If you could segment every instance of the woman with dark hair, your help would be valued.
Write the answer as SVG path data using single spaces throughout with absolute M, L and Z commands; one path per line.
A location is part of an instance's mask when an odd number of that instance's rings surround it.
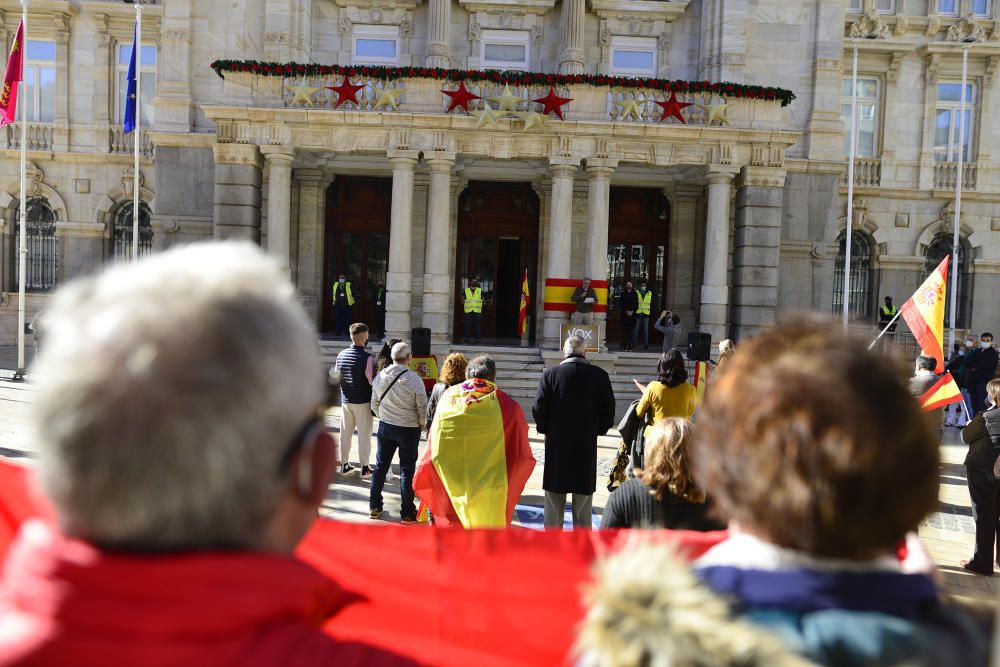
M 652 424 L 646 426 L 645 437 L 649 436 L 652 426 L 670 417 L 691 418 L 696 408 L 696 388 L 687 382 L 688 376 L 684 360 L 680 352 L 676 350 L 672 350 L 659 356 L 656 380 L 643 387 L 637 383 L 643 390 L 643 394 L 636 408 L 636 414 L 640 417 L 645 417 L 648 411 L 652 411 Z
M 396 338 L 390 338 L 384 345 L 376 357 L 375 366 L 375 376 L 383 370 L 393 364 L 391 356 L 391 350 L 394 345 L 402 341 L 402 339 Z

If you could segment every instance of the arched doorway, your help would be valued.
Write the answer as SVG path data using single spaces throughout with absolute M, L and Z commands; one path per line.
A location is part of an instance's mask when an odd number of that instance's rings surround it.
M 617 303 L 626 283 L 631 281 L 636 290 L 643 279 L 653 294 L 649 326 L 651 347 L 659 350 L 663 336 L 652 327 L 660 312 L 671 304 L 665 304 L 667 265 L 667 249 L 669 238 L 669 203 L 659 189 L 649 188 L 612 187 L 610 192 L 608 254 L 609 305 L 606 338 L 611 349 L 620 344 L 624 337 L 621 325 L 621 313 Z
M 351 314 L 351 322 L 364 322 L 374 329 L 376 314 L 374 303 L 378 288 L 384 288 L 388 263 L 392 181 L 388 178 L 337 176 L 327 192 L 324 242 L 324 275 L 322 301 L 322 332 L 334 331 L 335 317 L 331 297 L 333 284 L 341 272 L 352 284 L 352 291 L 356 301 Z
M 481 325 L 483 343 L 517 345 L 520 340 L 517 331 L 523 273 L 527 268 L 530 296 L 527 316 L 534 322 L 534 298 L 537 293 L 536 284 L 539 214 L 539 200 L 529 183 L 471 181 L 459 199 L 455 295 L 454 341 L 461 341 L 463 333 L 463 294 L 470 278 L 477 277 L 482 287 L 484 307 Z M 534 344 L 534 327 L 528 327 L 529 343 Z
M 872 266 L 874 254 L 872 242 L 862 233 L 855 230 L 852 234 L 851 252 L 849 310 L 850 316 L 855 319 L 865 321 L 874 319 L 870 312 L 872 301 Z M 836 258 L 832 298 L 833 312 L 839 314 L 843 310 L 846 251 L 846 231 L 838 234 L 837 241 L 839 250 Z

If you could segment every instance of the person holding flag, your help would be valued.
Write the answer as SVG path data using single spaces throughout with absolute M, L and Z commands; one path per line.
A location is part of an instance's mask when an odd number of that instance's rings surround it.
M 944 319 L 946 287 L 949 256 L 945 258 L 904 305 L 899 309 L 899 313 L 883 329 L 869 347 L 870 350 L 893 324 L 898 316 L 902 316 L 913 334 L 923 354 L 936 360 L 932 372 L 944 369 Z
M 911 394 L 922 402 L 925 395 L 930 389 L 938 384 L 939 378 L 934 372 L 937 361 L 932 357 L 922 354 L 917 357 L 915 364 L 914 375 L 909 382 Z M 940 441 L 943 437 L 944 411 L 942 406 L 936 406 L 930 409 L 925 408 L 924 411 L 932 428 Z

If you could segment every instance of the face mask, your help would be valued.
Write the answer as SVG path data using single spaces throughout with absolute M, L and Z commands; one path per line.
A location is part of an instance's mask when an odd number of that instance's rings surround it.
M 992 341 L 981 341 L 980 345 L 983 349 L 987 349 L 991 347 L 992 345 Z
M 958 356 L 965 356 L 965 350 L 961 350 L 958 352 Z
M 975 342 L 971 339 L 966 341 L 966 346 L 967 348 L 971 348 L 975 346 Z
M 341 284 L 344 284 L 346 282 L 344 278 L 340 278 L 338 282 Z

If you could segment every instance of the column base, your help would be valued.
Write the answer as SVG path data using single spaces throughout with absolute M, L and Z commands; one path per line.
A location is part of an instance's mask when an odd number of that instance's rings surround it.
M 546 349 L 561 349 L 562 345 L 561 332 L 561 326 L 569 321 L 565 313 L 557 312 L 545 312 L 543 320 L 543 332 L 542 341 L 540 347 Z

